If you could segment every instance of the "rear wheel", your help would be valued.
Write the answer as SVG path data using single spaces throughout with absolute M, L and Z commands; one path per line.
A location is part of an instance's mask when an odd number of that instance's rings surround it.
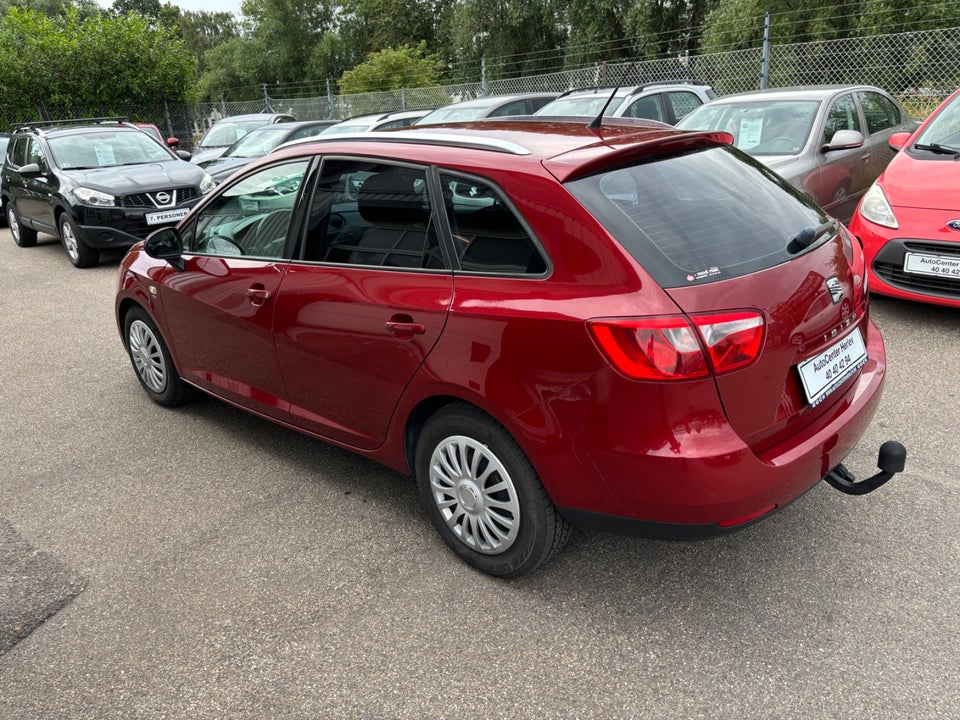
M 557 511 L 529 461 L 510 434 L 491 418 L 472 406 L 458 403 L 438 411 L 427 422 L 418 441 L 416 455 L 416 474 L 421 500 L 428 515 L 442 537 L 458 556 L 472 566 L 491 575 L 507 578 L 518 577 L 534 570 L 563 547 L 570 534 L 570 527 Z
M 99 251 L 86 245 L 80 238 L 75 226 L 69 217 L 65 214 L 60 218 L 59 230 L 60 238 L 68 257 L 73 265 L 79 268 L 86 268 L 96 265 L 99 260 Z
M 124 325 L 124 337 L 130 359 L 141 385 L 154 402 L 164 406 L 173 407 L 181 404 L 187 397 L 188 387 L 182 380 L 178 374 L 166 345 L 157 327 L 142 308 L 136 307 L 128 312 Z
M 36 245 L 38 234 L 36 230 L 26 227 L 21 224 L 20 219 L 12 201 L 7 204 L 7 223 L 14 241 L 19 247 L 32 247 Z

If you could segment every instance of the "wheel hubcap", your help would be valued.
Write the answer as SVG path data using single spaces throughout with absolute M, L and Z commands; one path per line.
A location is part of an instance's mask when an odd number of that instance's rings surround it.
M 468 437 L 452 436 L 445 439 L 436 447 L 431 458 L 430 481 L 433 498 L 446 524 L 459 540 L 472 549 L 485 554 L 498 554 L 507 550 L 516 540 L 520 526 L 520 510 L 517 492 L 508 471 L 488 447 Z
M 136 370 L 141 380 L 148 389 L 155 393 L 161 393 L 165 388 L 167 375 L 163 356 L 157 339 L 150 327 L 140 320 L 135 320 L 131 325 L 128 338 L 131 357 Z
M 19 242 L 20 238 L 20 230 L 18 221 L 15 214 L 11 208 L 7 215 L 8 225 L 12 236 L 15 242 Z
M 77 239 L 70 224 L 66 222 L 64 222 L 61 227 L 61 236 L 67 253 L 71 259 L 76 260 L 78 259 L 79 255 L 77 243 L 78 243 Z

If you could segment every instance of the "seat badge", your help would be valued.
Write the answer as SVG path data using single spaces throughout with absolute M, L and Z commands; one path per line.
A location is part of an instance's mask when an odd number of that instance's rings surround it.
M 825 283 L 830 293 L 832 302 L 834 305 L 839 303 L 843 299 L 844 295 L 840 281 L 836 277 L 828 278 Z

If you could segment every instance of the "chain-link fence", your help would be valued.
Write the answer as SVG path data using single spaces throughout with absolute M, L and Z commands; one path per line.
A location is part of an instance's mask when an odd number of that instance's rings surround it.
M 560 92 L 577 87 L 637 84 L 687 78 L 708 82 L 720 96 L 760 88 L 764 49 L 760 48 L 635 62 L 605 63 L 539 75 L 487 81 L 482 75 L 473 83 L 350 95 L 332 95 L 319 85 L 316 97 L 282 97 L 283 86 L 275 90 L 263 85 L 260 99 L 253 101 L 187 104 L 159 103 L 154 107 L 125 107 L 121 112 L 132 120 L 155 123 L 164 133 L 180 138 L 183 149 L 192 149 L 202 133 L 217 119 L 231 115 L 261 112 L 286 112 L 300 119 L 341 119 L 359 114 L 434 107 L 490 94 L 551 91 Z M 774 45 L 769 48 L 769 88 L 808 84 L 858 83 L 879 86 L 895 94 L 916 117 L 923 117 L 960 83 L 960 27 L 805 43 Z M 92 108 L 44 109 L 45 117 L 93 117 L 119 114 L 113 109 Z

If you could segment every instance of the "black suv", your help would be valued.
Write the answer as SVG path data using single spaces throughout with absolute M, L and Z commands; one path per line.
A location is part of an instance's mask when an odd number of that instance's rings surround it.
M 100 249 L 126 249 L 145 237 L 152 229 L 179 221 L 198 200 L 216 186 L 206 171 L 188 162 L 189 153 L 172 151 L 121 117 L 51 123 L 34 123 L 18 126 L 11 137 L 2 168 L 2 204 L 14 241 L 23 248 L 36 245 L 38 231 L 58 235 L 71 262 L 78 267 L 90 267 L 99 261 Z

